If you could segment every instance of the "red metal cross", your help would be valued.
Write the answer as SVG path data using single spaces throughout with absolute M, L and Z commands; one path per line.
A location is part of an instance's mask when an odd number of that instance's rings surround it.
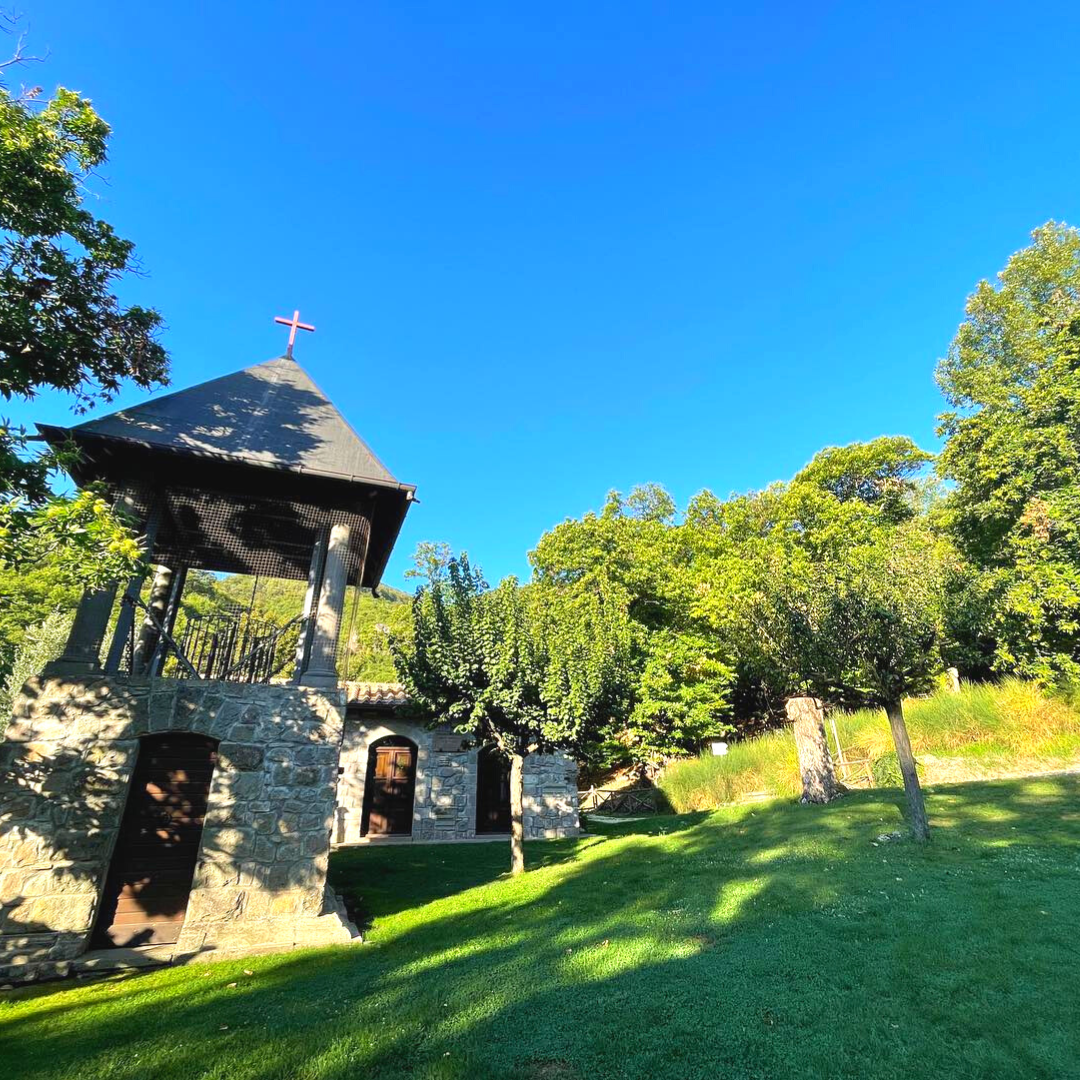
M 316 328 L 312 325 L 306 324 L 299 322 L 299 310 L 295 310 L 292 318 L 288 319 L 283 317 L 275 317 L 274 321 L 279 324 L 285 325 L 290 327 L 290 333 L 286 352 L 286 356 L 291 358 L 297 330 L 299 329 L 314 332 Z

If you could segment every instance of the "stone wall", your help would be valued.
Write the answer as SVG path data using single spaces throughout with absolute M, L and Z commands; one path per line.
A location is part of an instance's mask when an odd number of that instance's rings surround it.
M 579 831 L 578 800 L 577 790 L 578 768 L 575 762 L 561 754 L 549 755 L 531 755 L 527 757 L 523 781 L 523 817 L 526 838 L 551 838 L 577 835 Z
M 362 839 L 362 811 L 370 745 L 389 735 L 406 737 L 417 746 L 417 755 L 412 834 L 415 841 L 475 839 L 477 804 L 477 748 L 461 748 L 461 739 L 448 729 L 431 729 L 396 718 L 390 710 L 348 710 L 341 759 L 342 770 L 334 838 L 336 843 L 354 843 Z M 528 756 L 524 782 L 524 834 L 531 839 L 578 835 L 579 827 L 577 804 L 577 764 L 562 754 Z
M 356 934 L 325 885 L 344 712 L 340 693 L 303 688 L 157 679 L 150 681 L 44 678 L 29 682 L 18 699 L 0 753 L 0 980 L 64 973 L 68 964 L 86 949 L 122 814 L 141 736 L 154 732 L 191 731 L 220 740 L 197 867 L 176 956 L 212 953 L 217 956 L 352 940 Z

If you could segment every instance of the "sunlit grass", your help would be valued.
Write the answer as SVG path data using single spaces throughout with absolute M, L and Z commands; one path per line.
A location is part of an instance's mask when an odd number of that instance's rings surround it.
M 969 758 L 980 763 L 1007 766 L 1053 767 L 1080 757 L 1080 710 L 1062 698 L 1049 696 L 1033 683 L 1011 678 L 997 684 L 965 684 L 957 695 L 944 692 L 905 701 L 905 717 L 916 754 Z M 782 729 L 732 746 L 722 758 L 707 755 L 669 766 L 659 784 L 672 807 L 679 812 L 710 809 L 760 793 L 782 796 L 794 795 L 801 791 L 794 742 L 790 729 Z M 889 726 L 882 710 L 862 710 L 852 713 L 837 712 L 834 717 L 843 749 L 850 759 L 879 759 L 893 750 Z
M 504 844 L 357 849 L 336 853 L 332 877 L 370 926 L 367 944 L 188 967 L 84 984 L 60 984 L 0 994 L 0 1054 L 5 1080 L 180 1078 L 339 1080 L 349 1077 L 541 1078 L 886 1077 L 1071 1076 L 1080 1057 L 1080 991 L 1074 976 L 1073 929 L 1080 914 L 1080 781 L 1062 777 L 945 788 L 928 796 L 934 835 L 929 846 L 878 839 L 904 827 L 895 792 L 863 792 L 823 808 L 776 802 L 605 827 L 600 835 L 527 846 L 532 871 L 510 880 Z

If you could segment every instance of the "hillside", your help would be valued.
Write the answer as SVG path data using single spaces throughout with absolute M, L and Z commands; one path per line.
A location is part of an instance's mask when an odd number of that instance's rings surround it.
M 339 670 L 343 678 L 364 681 L 392 681 L 396 677 L 387 642 L 387 633 L 406 634 L 411 626 L 411 595 L 391 587 L 381 587 L 376 597 L 368 589 L 347 591 L 339 656 Z M 233 613 L 250 609 L 255 616 L 283 625 L 301 612 L 306 587 L 304 582 L 230 575 L 219 577 L 203 571 L 189 573 L 177 632 L 182 634 L 184 621 L 195 615 L 206 617 L 218 613 Z

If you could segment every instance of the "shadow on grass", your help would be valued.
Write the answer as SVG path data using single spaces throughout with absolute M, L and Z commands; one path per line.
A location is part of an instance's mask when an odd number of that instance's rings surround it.
M 351 911 L 360 918 L 362 925 L 369 926 L 373 920 L 391 915 L 486 884 L 509 878 L 510 849 L 508 841 L 466 845 L 426 844 L 353 847 L 334 852 L 330 867 L 330 886 L 344 896 Z M 526 862 L 530 870 L 547 868 L 572 860 L 597 841 L 593 836 L 570 839 L 526 843 Z
M 375 901 L 371 944 L 155 973 L 73 990 L 20 991 L 0 1010 L 0 1030 L 14 1077 L 297 1077 L 339 1080 L 349 1077 L 559 1078 L 744 1076 L 915 1077 L 962 1071 L 968 1076 L 1068 1076 L 1080 1051 L 1075 1018 L 1080 1002 L 1067 945 L 1080 912 L 1076 850 L 1080 841 L 1079 782 L 1073 779 L 936 788 L 929 801 L 935 837 L 929 845 L 879 842 L 876 836 L 901 828 L 900 792 L 860 792 L 824 808 L 775 803 L 723 811 L 661 834 L 661 818 L 617 834 L 529 847 L 534 870 L 522 879 L 501 881 L 506 854 L 501 845 L 353 850 L 336 855 L 336 887 L 358 888 Z

